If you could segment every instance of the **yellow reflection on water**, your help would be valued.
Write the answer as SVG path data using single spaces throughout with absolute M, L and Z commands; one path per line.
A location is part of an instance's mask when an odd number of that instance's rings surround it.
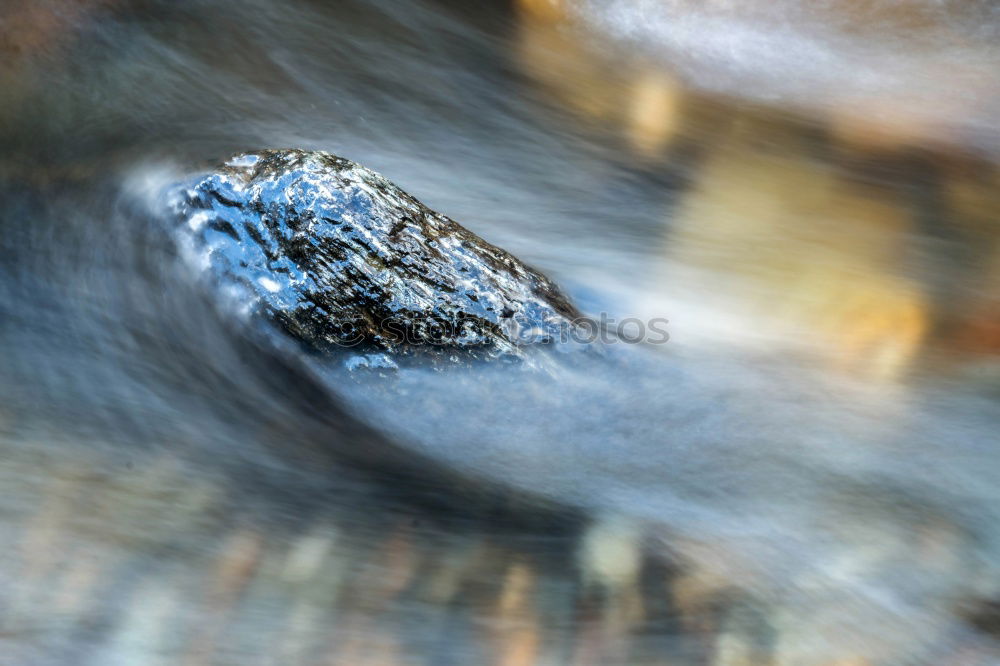
M 519 29 L 513 45 L 518 61 L 545 99 L 570 112 L 584 128 L 605 134 L 640 168 L 658 169 L 684 156 L 689 184 L 666 203 L 662 258 L 649 271 L 654 278 L 646 296 L 650 316 L 670 314 L 678 340 L 699 338 L 704 327 L 738 345 L 757 345 L 773 351 L 796 349 L 817 355 L 829 370 L 871 380 L 895 380 L 932 344 L 960 354 L 1000 351 L 1000 248 L 993 230 L 1000 213 L 996 167 L 962 149 L 951 121 L 978 113 L 963 96 L 937 96 L 927 102 L 921 90 L 860 97 L 847 91 L 810 112 L 746 102 L 693 89 L 664 63 L 625 51 L 579 18 L 576 4 L 557 0 L 519 0 Z M 875 24 L 905 32 L 915 40 L 961 40 L 935 20 L 937 9 L 886 12 L 886 6 L 846 1 L 823 8 L 846 34 L 867 35 Z M 996 88 L 995 73 L 941 63 L 935 75 L 984 93 Z M 970 245 L 975 259 L 965 270 L 934 256 L 923 266 L 914 257 L 922 244 L 938 248 L 951 243 Z M 951 293 L 934 293 L 936 273 L 953 274 Z
M 520 64 L 541 84 L 543 92 L 554 101 L 584 119 L 615 128 L 636 157 L 644 159 L 658 156 L 679 132 L 682 118 L 682 90 L 676 77 L 662 67 L 626 56 L 608 49 L 608 45 L 572 20 L 572 7 L 559 0 L 519 0 L 522 18 L 515 47 Z
M 770 141 L 760 150 L 758 129 L 751 125 L 737 130 L 720 144 L 704 164 L 693 188 L 683 196 L 664 246 L 670 262 L 698 269 L 703 280 L 699 286 L 721 308 L 735 308 L 748 326 L 820 351 L 834 367 L 876 378 L 891 378 L 904 369 L 925 335 L 928 324 L 927 303 L 920 286 L 901 276 L 903 267 L 900 262 L 912 222 L 907 208 L 890 193 L 849 182 L 830 166 L 786 152 L 795 143 Z

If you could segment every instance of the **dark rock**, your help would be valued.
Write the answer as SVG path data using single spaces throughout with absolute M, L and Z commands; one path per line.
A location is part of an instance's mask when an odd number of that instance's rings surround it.
M 527 344 L 552 342 L 568 331 L 578 313 L 550 280 L 509 254 L 425 206 L 375 172 L 329 153 L 294 150 L 272 150 L 238 154 L 214 171 L 176 189 L 172 203 L 196 259 L 255 312 L 266 315 L 293 336 L 319 352 L 351 347 L 364 352 L 389 352 L 394 358 L 427 354 L 450 358 L 518 358 Z M 361 363 L 380 363 L 378 354 L 368 354 Z

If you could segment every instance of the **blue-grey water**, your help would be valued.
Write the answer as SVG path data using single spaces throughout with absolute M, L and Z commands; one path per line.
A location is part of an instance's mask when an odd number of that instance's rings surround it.
M 1000 663 L 997 635 L 1000 589 L 1000 233 L 1000 18 L 993 3 L 974 0 L 697 3 L 682 0 L 282 1 L 37 0 L 0 7 L 0 480 L 0 664 L 466 664 L 975 665 Z M 430 206 L 545 272 L 588 314 L 639 327 L 665 319 L 667 335 L 645 344 L 610 343 L 602 354 L 554 354 L 543 370 L 491 365 L 351 373 L 341 360 L 313 357 L 250 318 L 180 251 L 163 219 L 163 186 L 213 160 L 265 146 L 328 150 L 375 169 Z

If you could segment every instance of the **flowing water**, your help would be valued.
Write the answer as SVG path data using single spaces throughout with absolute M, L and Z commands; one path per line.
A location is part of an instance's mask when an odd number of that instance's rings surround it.
M 806 2 L 344 0 L 316 1 L 17 0 L 0 5 L 0 479 L 0 664 L 463 664 L 976 665 L 1000 663 L 1000 358 L 1000 13 L 990 0 L 833 0 Z M 162 219 L 162 186 L 213 159 L 264 146 L 329 150 L 377 170 L 429 205 L 550 275 L 586 313 L 645 336 L 644 344 L 610 343 L 602 355 L 559 354 L 544 374 L 506 365 L 351 374 L 336 360 L 312 357 L 241 316 L 178 252 Z

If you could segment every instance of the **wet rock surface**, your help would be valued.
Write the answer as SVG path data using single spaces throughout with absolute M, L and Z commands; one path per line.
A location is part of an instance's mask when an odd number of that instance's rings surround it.
M 237 154 L 215 170 L 176 188 L 171 203 L 193 258 L 254 314 L 263 314 L 313 350 L 327 352 L 350 347 L 362 364 L 394 363 L 398 358 L 431 356 L 451 359 L 519 359 L 529 345 L 553 343 L 565 335 L 579 313 L 548 278 L 444 216 L 433 211 L 373 171 L 330 153 L 293 150 L 270 150 Z

